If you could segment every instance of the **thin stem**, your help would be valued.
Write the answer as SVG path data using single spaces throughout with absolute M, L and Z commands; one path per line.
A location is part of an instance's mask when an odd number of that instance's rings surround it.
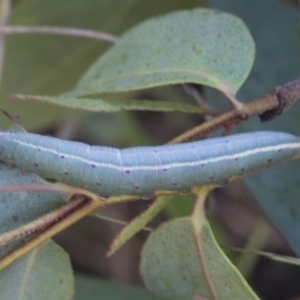
M 129 223 L 130 225 L 129 221 L 125 221 L 116 219 L 112 217 L 101 215 L 103 214 L 96 213 L 92 213 L 94 214 L 90 215 L 98 219 L 111 222 L 119 225 L 123 225 L 127 226 Z M 153 230 L 153 228 L 147 227 L 148 226 L 144 227 L 141 229 L 145 231 L 152 232 Z
M 250 237 L 248 238 L 246 246 L 244 248 L 245 252 L 241 252 L 241 254 L 235 262 L 235 264 L 239 270 L 243 275 L 244 278 L 250 278 L 253 271 L 257 264 L 259 257 L 255 252 L 251 253 L 253 251 L 263 249 L 269 239 L 272 232 L 270 225 L 263 220 L 258 221 Z
M 46 34 L 54 34 L 80 37 L 89 38 L 106 41 L 114 43 L 119 39 L 115 36 L 104 32 L 95 31 L 91 30 L 87 30 L 76 28 L 65 27 L 47 26 L 2 26 L 0 29 L 0 34 L 27 34 L 31 33 Z
M 91 213 L 105 205 L 109 205 L 131 201 L 135 201 L 140 200 L 140 197 L 120 196 L 112 197 L 104 201 L 97 197 L 96 199 L 93 193 L 86 192 L 78 195 L 75 199 L 70 201 L 55 211 L 45 216 L 43 216 L 37 220 L 20 228 L 3 235 L 0 237 L 1 245 L 3 245 L 14 240 L 30 235 L 34 233 L 38 234 L 30 239 L 26 243 L 14 250 L 2 259 L 0 261 L 0 271 L 36 247 L 40 245 L 55 235 Z
M 11 1 L 9 0 L 2 0 L 1 14 L 0 19 L 0 28 L 4 27 L 8 22 L 10 16 L 11 6 Z M 1 33 L 1 30 L 0 32 L 0 84 L 1 86 L 3 71 L 4 64 L 5 50 L 5 44 L 6 46 L 5 39 L 5 34 Z
M 229 133 L 234 126 L 251 117 L 258 115 L 262 121 L 268 121 L 281 114 L 285 110 L 293 105 L 300 97 L 300 78 L 299 78 L 286 84 L 276 87 L 267 95 L 242 105 L 238 108 L 235 108 L 230 111 L 212 119 L 184 133 L 170 141 L 169 144 L 179 143 L 204 138 L 214 131 L 221 128 L 225 128 L 225 133 Z
M 214 285 L 210 277 L 206 264 L 204 250 L 202 246 L 202 228 L 206 221 L 205 210 L 204 206 L 207 195 L 216 187 L 212 185 L 201 188 L 197 187 L 193 188 L 192 192 L 196 197 L 195 205 L 193 211 L 192 215 L 192 219 L 194 230 L 193 232 L 194 234 L 195 245 L 198 253 L 200 267 L 210 293 L 210 299 L 214 300 L 218 298 L 215 290 Z
M 0 247 L 1 247 L 16 240 L 32 234 L 42 232 L 68 215 L 73 211 L 74 211 L 84 203 L 83 199 L 76 200 L 68 202 L 67 204 L 52 212 L 46 215 L 39 218 L 38 219 L 16 229 L 8 232 L 0 236 Z
M 55 235 L 84 217 L 103 205 L 103 201 L 96 201 L 89 199 L 85 197 L 80 197 L 76 200 L 73 200 L 64 205 L 61 209 L 64 209 L 64 214 L 61 215 L 62 218 L 53 222 L 48 224 L 50 226 L 45 226 L 40 230 L 38 235 L 34 237 L 21 246 L 10 253 L 7 256 L 0 260 L 0 271 L 6 267 L 19 258 Z M 78 202 L 70 203 L 73 201 L 77 201 Z

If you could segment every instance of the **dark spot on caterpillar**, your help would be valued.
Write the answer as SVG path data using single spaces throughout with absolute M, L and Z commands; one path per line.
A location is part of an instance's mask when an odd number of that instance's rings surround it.
M 133 187 L 137 190 L 140 188 L 138 187 L 140 186 L 136 185 Z
M 277 153 L 279 153 L 283 150 L 281 149 L 279 149 L 278 148 Z
M 169 169 L 165 168 L 164 167 L 163 172 L 165 172 Z
M 67 172 L 64 173 L 66 177 L 67 176 L 70 174 Z
M 236 161 L 238 161 L 238 158 L 233 159 Z
M 94 168 L 95 168 L 95 165 L 94 164 L 90 164 L 91 167 Z
M 269 163 L 273 162 L 272 161 L 272 158 L 270 158 L 266 161 Z
M 34 165 L 36 167 L 40 166 L 38 164 L 38 163 L 35 162 Z
M 99 182 L 96 183 L 97 186 L 101 186 L 101 183 Z
M 177 186 L 178 184 L 179 183 L 173 182 L 173 186 Z
M 199 166 L 204 167 L 205 165 L 205 163 L 203 163 Z
M 209 177 L 210 180 L 214 180 L 215 179 L 215 175 L 214 177 L 213 175 Z
M 129 174 L 130 172 L 130 170 L 125 170 L 125 173 Z
M 41 148 L 38 148 L 39 153 L 41 150 Z
M 63 155 L 59 156 L 63 159 L 66 157 Z

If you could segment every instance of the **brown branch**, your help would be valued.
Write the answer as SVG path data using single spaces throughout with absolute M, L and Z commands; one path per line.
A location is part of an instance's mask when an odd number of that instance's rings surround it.
M 83 196 L 79 196 L 79 199 L 75 200 L 75 199 L 67 203 L 58 210 L 62 213 L 58 219 L 53 218 L 47 222 L 46 226 L 42 226 L 39 231 L 33 233 L 39 233 L 38 235 L 33 237 L 27 242 L 11 252 L 6 256 L 0 260 L 0 270 L 2 270 L 13 262 L 18 259 L 31 250 L 40 245 L 64 229 L 73 224 L 84 217 L 103 205 L 103 201 L 95 201 L 91 199 L 87 198 Z M 25 236 L 29 234 L 28 231 Z M 43 218 L 41 216 L 41 221 Z M 77 201 L 73 203 L 73 201 Z
M 299 78 L 295 80 L 288 83 L 284 85 L 280 86 L 274 88 L 273 92 L 276 96 L 277 97 L 278 105 L 276 108 L 268 110 L 261 114 L 260 113 L 260 117 L 261 121 L 268 121 L 274 118 L 279 115 L 285 110 L 292 106 L 296 100 L 300 97 L 300 80 Z
M 73 212 L 81 207 L 87 202 L 87 199 L 81 198 L 71 201 L 54 211 L 37 219 L 37 220 L 31 222 L 14 230 L 8 232 L 0 236 L 0 247 L 10 243 L 16 240 L 35 233 L 41 233 L 60 221 L 65 218 Z
M 1 236 L 0 237 L 0 245 L 3 246 L 15 240 L 35 234 L 24 244 L 10 252 L 9 254 L 0 260 L 0 271 L 36 247 L 40 245 L 58 233 L 80 220 L 94 211 L 106 205 L 112 205 L 118 203 L 122 203 L 126 201 L 134 201 L 141 200 L 141 197 L 137 196 L 118 196 L 107 199 L 104 202 L 102 198 L 94 198 L 92 194 L 89 198 L 87 193 L 75 195 L 75 199 L 68 202 L 61 207 L 45 216 L 43 216 L 36 220 L 15 230 L 9 232 Z
M 201 139 L 206 137 L 214 131 L 221 128 L 225 128 L 225 133 L 229 133 L 234 126 L 251 117 L 257 115 L 263 121 L 268 121 L 279 115 L 288 108 L 292 106 L 296 100 L 300 99 L 300 78 L 295 80 L 281 86 L 275 87 L 270 93 L 263 97 L 242 105 L 238 108 L 235 108 L 230 111 L 200 125 L 178 136 L 168 143 L 172 144 Z

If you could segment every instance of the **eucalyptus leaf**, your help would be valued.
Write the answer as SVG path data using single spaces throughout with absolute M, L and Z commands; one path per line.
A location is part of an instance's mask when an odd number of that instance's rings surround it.
M 75 275 L 76 291 L 75 295 L 74 300 L 100 300 L 98 299 L 112 300 L 163 300 L 163 298 L 159 298 L 154 296 L 144 289 L 142 288 L 128 286 L 122 285 L 115 283 L 102 280 L 98 278 L 77 273 Z
M 151 19 L 140 24 L 128 31 L 103 55 L 92 66 L 82 78 L 75 89 L 68 95 L 79 96 L 103 93 L 111 93 L 143 89 L 151 87 L 187 82 L 201 84 L 216 88 L 227 94 L 234 94 L 244 82 L 252 67 L 255 51 L 254 43 L 248 29 L 241 20 L 233 15 L 214 10 L 204 9 L 193 9 L 195 10 L 182 11 Z
M 69 258 L 65 251 L 53 242 L 49 241 L 35 249 L 2 271 L 0 273 L 0 299 L 3 300 L 58 300 L 70 300 L 74 292 L 74 281 L 73 274 Z
M 109 254 L 112 255 L 118 250 L 129 240 L 137 233 L 141 230 L 160 212 L 161 212 L 170 201 L 170 197 L 161 196 L 156 199 L 143 213 L 139 214 L 136 218 L 126 225 L 116 237 L 110 247 Z
M 53 96 L 31 95 L 16 95 L 15 97 L 20 100 L 31 101 L 36 101 L 73 109 L 83 110 L 95 112 L 106 112 L 106 113 L 123 111 L 128 110 L 151 111 L 173 112 L 176 111 L 188 113 L 204 113 L 204 110 L 199 107 L 199 106 L 181 103 L 158 101 L 137 100 L 133 99 L 116 99 L 112 100 L 104 99 L 97 99 L 81 98 L 62 96 Z
M 73 117 L 75 113 L 55 107 L 50 107 L 44 104 L 16 103 L 10 99 L 10 95 L 14 93 L 41 94 L 58 94 L 71 89 L 84 71 L 93 61 L 111 45 L 106 42 L 96 40 L 81 38 L 42 34 L 16 34 L 7 36 L 6 42 L 3 82 L 1 89 L 1 106 L 13 114 L 19 115 L 26 130 L 31 130 L 44 127 L 66 116 Z M 149 17 L 175 10 L 187 9 L 206 4 L 207 0 L 178 0 L 168 1 L 152 0 L 150 5 L 147 1 L 129 1 L 115 0 L 105 1 L 91 0 L 87 1 L 77 0 L 32 0 L 28 1 L 13 1 L 12 13 L 10 19 L 10 25 L 23 25 L 38 26 L 42 25 L 74 27 L 108 32 L 118 36 L 132 26 Z M 0 118 L 0 125 L 3 126 L 3 118 Z
M 0 163 L 0 235 L 14 229 L 26 224 L 54 210 L 63 205 L 66 199 L 67 201 L 67 196 L 56 192 L 39 192 L 30 190 L 30 186 L 35 185 L 44 185 L 48 184 L 35 174 L 22 171 L 19 169 L 8 166 L 3 163 Z M 1 191 L 1 187 L 13 187 L 20 188 L 18 191 L 9 193 Z M 11 248 L 11 246 L 0 248 L 0 256 L 4 256 Z M 23 186 L 25 190 L 21 190 Z
M 209 291 L 208 282 L 214 291 L 215 299 L 258 299 L 246 282 L 218 245 L 207 222 L 205 222 L 201 228 L 201 239 L 202 257 L 199 256 L 195 242 L 195 233 L 191 218 L 181 218 L 163 224 L 150 235 L 143 248 L 140 268 L 142 276 L 147 287 L 155 294 L 171 299 L 210 299 L 211 295 Z
M 299 11 L 287 1 L 275 1 L 271 0 L 259 1 L 249 1 L 245 0 L 235 1 L 228 0 L 218 1 L 212 0 L 210 3 L 213 7 L 231 12 L 241 17 L 249 27 L 257 45 L 257 54 L 255 64 L 247 82 L 242 88 L 238 97 L 249 101 L 262 96 L 269 92 L 273 87 L 299 77 L 300 64 L 299 55 L 299 48 L 295 42 L 299 36 Z M 300 160 L 281 165 L 249 177 L 245 180 L 252 193 L 267 217 L 288 242 L 299 258 L 300 256 L 300 207 L 299 203 L 300 197 L 300 179 L 299 174 Z M 239 125 L 238 131 L 244 132 L 260 130 L 283 131 L 300 136 L 300 125 L 299 121 L 300 107 L 298 102 L 290 109 L 270 122 L 260 123 L 256 118 Z M 214 92 L 211 97 L 216 105 L 221 102 L 216 100 L 217 96 Z M 258 13 L 268 10 L 268 14 Z

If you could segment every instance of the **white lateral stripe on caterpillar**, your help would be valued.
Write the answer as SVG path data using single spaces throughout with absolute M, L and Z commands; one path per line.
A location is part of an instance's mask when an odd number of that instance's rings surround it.
M 187 167 L 199 166 L 203 164 L 214 163 L 227 160 L 233 160 L 241 158 L 248 158 L 252 156 L 257 154 L 261 154 L 265 152 L 271 152 L 280 150 L 295 149 L 300 149 L 300 142 L 295 143 L 289 143 L 271 146 L 267 146 L 259 148 L 256 148 L 238 153 L 227 155 L 189 162 L 176 163 L 176 162 L 171 163 L 157 166 L 141 165 L 137 166 L 127 166 L 125 170 L 136 171 L 145 171 L 161 169 L 169 169 Z M 89 160 L 80 156 L 72 155 L 54 150 L 54 149 L 38 146 L 37 145 L 25 142 L 15 139 L 12 140 L 18 144 L 32 149 L 50 153 L 58 156 L 63 155 L 67 158 L 75 161 L 82 162 L 88 164 L 93 164 L 98 167 L 107 168 L 111 168 L 120 171 L 124 171 L 124 167 L 116 164 L 110 163 L 103 163 L 92 160 Z
M 88 189 L 103 195 L 136 195 L 147 196 L 157 191 L 189 191 L 192 187 L 207 184 L 222 184 L 234 178 L 243 176 L 277 163 L 299 156 L 300 150 L 300 139 L 293 135 L 277 132 L 258 132 L 234 135 L 227 137 L 215 138 L 196 142 L 153 147 L 138 147 L 119 150 L 114 148 L 87 145 L 82 143 L 66 141 L 50 137 L 27 133 L 0 132 L 0 160 L 25 170 L 34 172 L 42 177 L 51 179 L 68 184 Z

